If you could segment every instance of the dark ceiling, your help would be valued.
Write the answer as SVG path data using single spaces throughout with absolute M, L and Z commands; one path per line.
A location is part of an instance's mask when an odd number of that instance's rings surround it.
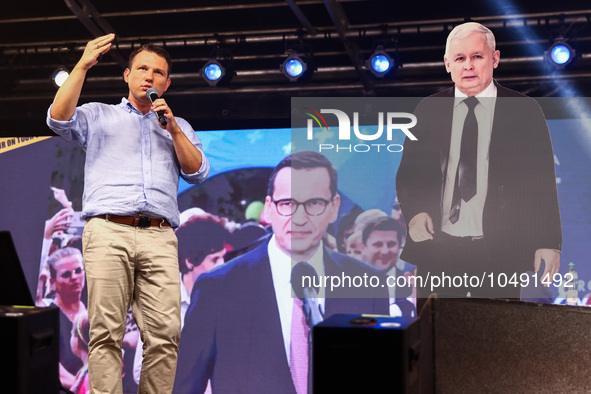
M 501 65 L 494 73 L 499 83 L 535 97 L 570 96 L 591 96 L 591 3 L 587 1 L 440 1 L 436 2 L 383 0 L 255 0 L 250 2 L 235 0 L 177 1 L 170 2 L 103 0 L 78 0 L 21 2 L 11 0 L 3 3 L 0 19 L 0 120 L 4 126 L 0 135 L 51 135 L 45 124 L 45 114 L 56 90 L 50 81 L 51 74 L 60 65 L 73 68 L 86 42 L 94 37 L 110 32 L 116 33 L 116 48 L 106 55 L 88 74 L 80 102 L 99 101 L 116 103 L 128 92 L 121 76 L 131 49 L 146 41 L 164 45 L 173 56 L 172 84 L 165 96 L 175 114 L 184 117 L 198 130 L 234 128 L 289 127 L 290 98 L 297 96 L 376 96 L 418 97 L 429 95 L 451 85 L 443 66 L 445 39 L 450 29 L 466 20 L 480 21 L 494 31 L 501 54 Z M 286 52 L 293 47 L 311 55 L 315 71 L 305 82 L 290 83 L 279 71 Z M 200 76 L 200 68 L 215 52 L 231 59 L 235 75 L 227 86 L 209 87 Z M 554 70 L 544 63 L 544 52 L 556 36 L 569 38 L 577 51 L 577 59 L 563 70 Z M 375 79 L 365 66 L 366 59 L 377 45 L 382 45 L 401 65 L 386 78 Z

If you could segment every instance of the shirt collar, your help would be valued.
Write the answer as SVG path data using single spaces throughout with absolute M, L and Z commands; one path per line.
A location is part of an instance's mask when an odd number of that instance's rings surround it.
M 120 104 L 119 105 L 122 109 L 130 113 L 135 113 L 144 116 L 127 98 L 123 97 Z M 150 114 L 153 114 L 153 111 L 149 111 L 147 115 L 150 116 Z
M 324 251 L 323 242 L 321 241 L 316 251 L 313 255 L 308 261 L 308 262 L 316 271 L 320 278 L 324 276 L 323 251 Z
M 497 98 L 497 88 L 495 84 L 493 79 L 488 86 L 481 92 L 475 96 L 483 106 L 487 108 L 491 105 L 492 101 L 494 101 L 489 98 Z M 468 97 L 465 93 L 461 92 L 456 86 L 454 95 L 455 97 L 454 107 L 457 107 L 464 99 Z
M 274 284 L 276 288 L 289 288 L 290 284 L 291 270 L 292 266 L 290 257 L 280 249 L 277 244 L 275 235 L 273 235 L 270 240 L 267 248 L 268 252 L 270 265 Z
M 299 262 L 297 261 L 292 261 L 291 256 L 280 249 L 277 243 L 275 234 L 270 238 L 268 251 L 272 266 L 274 261 L 288 262 L 291 271 L 292 262 L 294 264 Z M 314 267 L 319 275 L 324 273 L 323 260 L 323 242 L 321 241 L 316 251 L 307 262 Z
M 291 276 L 291 270 L 294 264 L 298 263 L 298 261 L 293 261 L 290 256 L 278 247 L 275 234 L 273 235 L 269 241 L 268 252 L 272 271 L 278 273 L 282 282 L 285 281 L 289 284 Z M 325 273 L 323 261 L 323 253 L 324 251 L 323 242 L 321 241 L 316 251 L 307 262 L 315 269 L 319 277 L 322 278 Z

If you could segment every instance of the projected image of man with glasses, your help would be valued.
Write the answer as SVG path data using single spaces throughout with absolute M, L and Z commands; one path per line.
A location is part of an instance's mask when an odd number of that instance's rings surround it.
M 337 219 L 340 203 L 340 197 L 337 192 L 337 173 L 328 161 L 326 166 L 320 166 L 317 160 L 310 159 L 310 167 L 297 169 L 287 166 L 274 173 L 274 179 L 270 179 L 266 202 L 267 220 L 272 223 L 273 231 L 277 244 L 282 250 L 291 255 L 293 261 L 307 261 L 317 249 L 329 225 Z M 304 157 L 310 153 L 299 154 Z
M 305 211 L 308 215 L 317 216 L 323 214 L 327 206 L 331 201 L 326 200 L 317 198 L 313 198 L 304 202 L 299 202 L 293 199 L 286 199 L 277 201 L 273 201 L 277 208 L 278 214 L 285 216 L 291 216 L 296 212 L 300 205 L 304 207 Z

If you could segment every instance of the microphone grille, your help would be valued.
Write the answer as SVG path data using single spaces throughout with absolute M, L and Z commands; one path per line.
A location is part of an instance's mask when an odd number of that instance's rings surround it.
M 304 282 L 304 278 L 307 279 L 306 283 L 309 283 L 313 286 L 314 283 L 318 283 L 319 279 L 316 271 L 309 263 L 305 262 L 298 262 L 292 269 L 290 281 L 291 281 L 292 288 L 295 294 L 298 298 L 305 298 L 305 289 L 303 286 Z M 314 288 L 318 293 L 319 289 L 314 286 Z
M 157 99 L 158 95 L 158 90 L 156 88 L 152 87 L 146 91 L 146 95 L 150 100 L 154 100 L 156 98 L 152 98 L 152 95 L 155 94 Z

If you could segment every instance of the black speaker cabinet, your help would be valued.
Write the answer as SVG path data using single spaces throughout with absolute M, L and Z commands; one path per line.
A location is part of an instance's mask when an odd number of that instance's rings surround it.
M 421 369 L 422 380 L 433 385 L 422 392 L 449 393 L 522 393 L 545 392 L 551 393 L 578 392 L 589 392 L 591 388 L 591 308 L 517 301 L 477 299 L 428 299 L 421 313 L 421 332 L 422 336 Z
M 420 348 L 418 319 L 412 318 L 396 318 L 381 316 L 368 316 L 335 314 L 313 327 L 313 390 L 314 394 L 335 393 L 418 393 L 419 373 L 419 358 Z
M 2 366 L 0 370 L 0 391 L 4 393 L 27 394 L 50 394 L 59 393 L 59 309 L 55 307 L 44 308 L 0 306 L 0 354 L 2 358 Z

